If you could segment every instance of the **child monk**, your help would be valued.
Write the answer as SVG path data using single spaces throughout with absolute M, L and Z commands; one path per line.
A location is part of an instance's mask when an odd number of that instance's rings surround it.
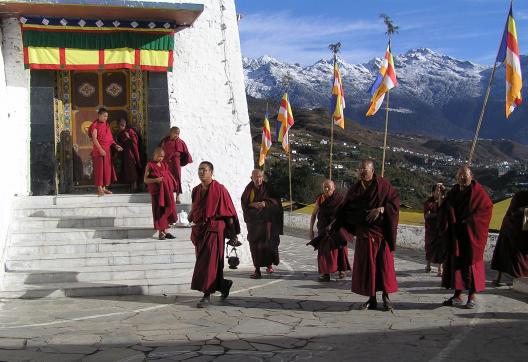
M 174 197 L 174 192 L 175 180 L 168 169 L 167 164 L 163 161 L 166 153 L 159 147 L 154 150 L 152 160 L 147 163 L 144 176 L 144 181 L 151 196 L 154 228 L 159 231 L 159 240 L 174 239 L 175 237 L 167 231 L 170 223 L 175 223 L 177 219 L 176 209 Z
M 106 194 L 113 194 L 107 188 L 111 183 L 117 181 L 117 179 L 112 162 L 111 151 L 111 147 L 113 147 L 118 151 L 122 151 L 122 147 L 115 143 L 109 124 L 107 123 L 108 117 L 108 111 L 104 108 L 100 108 L 98 112 L 98 119 L 93 121 L 88 131 L 93 143 L 92 157 L 93 161 L 93 176 L 95 185 L 97 188 L 97 195 L 102 196 Z
M 138 183 L 141 173 L 141 161 L 139 151 L 139 145 L 138 136 L 135 130 L 127 125 L 127 122 L 125 118 L 121 118 L 119 124 L 119 132 L 116 138 L 118 144 L 123 148 L 122 157 L 122 166 L 120 178 L 122 182 L 130 184 L 131 192 L 138 192 Z
M 162 140 L 160 145 L 165 152 L 166 156 L 165 161 L 169 167 L 169 169 L 176 181 L 175 193 L 177 194 L 176 199 L 176 203 L 180 204 L 180 194 L 182 193 L 181 178 L 181 167 L 185 166 L 190 163 L 192 163 L 192 158 L 184 141 L 180 139 L 180 129 L 177 127 L 170 127 L 169 135 Z

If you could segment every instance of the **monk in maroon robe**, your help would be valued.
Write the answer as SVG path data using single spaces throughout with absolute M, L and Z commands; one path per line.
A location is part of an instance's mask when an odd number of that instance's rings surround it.
M 463 304 L 462 297 L 462 290 L 468 290 L 468 299 L 465 308 L 472 309 L 476 307 L 476 294 L 485 289 L 484 252 L 488 237 L 488 229 L 492 214 L 493 204 L 483 187 L 473 179 L 472 172 L 468 166 L 462 166 L 457 173 L 457 183 L 447 194 L 440 212 L 440 223 L 441 229 L 446 231 L 449 236 L 447 251 L 447 255 L 442 278 L 442 286 L 449 289 L 455 289 L 454 295 L 442 304 L 448 306 L 458 306 Z
M 222 300 L 227 298 L 233 282 L 223 277 L 225 238 L 230 239 L 229 244 L 237 245 L 238 241 L 237 236 L 240 232 L 240 227 L 236 211 L 227 189 L 221 184 L 212 178 L 214 168 L 210 162 L 205 161 L 200 163 L 198 172 L 201 183 L 192 190 L 192 207 L 187 220 L 193 223 L 191 239 L 195 247 L 196 257 L 196 262 L 192 279 L 191 289 L 205 293 L 196 307 L 201 308 L 209 306 L 211 302 L 210 295 L 217 291 L 221 292 Z
M 280 200 L 276 196 L 268 183 L 264 182 L 263 178 L 263 174 L 261 170 L 256 169 L 252 171 L 251 181 L 246 187 L 241 197 L 241 202 L 244 220 L 246 222 L 248 231 L 248 240 L 255 270 L 251 277 L 253 279 L 261 279 L 260 267 L 266 267 L 268 273 L 273 273 L 272 264 L 279 265 L 279 252 L 278 247 L 280 243 L 280 237 L 283 233 L 283 210 Z
M 445 196 L 445 188 L 442 183 L 438 183 L 433 186 L 432 191 L 433 195 L 424 203 L 425 238 L 425 251 L 427 264 L 424 271 L 428 274 L 431 270 L 431 263 L 435 263 L 438 264 L 437 276 L 442 276 L 442 264 L 445 259 L 445 249 L 446 251 L 445 239 L 439 231 L 438 224 L 438 210 Z
M 528 208 L 528 190 L 524 190 L 516 193 L 513 197 L 502 223 L 498 239 L 495 248 L 491 266 L 495 270 L 499 272 L 496 284 L 500 284 L 501 273 L 506 273 L 516 278 L 524 277 L 528 277 L 528 230 L 523 230 L 523 221 L 525 213 L 525 209 Z
M 159 147 L 154 150 L 152 161 L 147 162 L 144 177 L 144 181 L 148 188 L 151 198 L 154 228 L 159 231 L 159 239 L 162 240 L 175 238 L 172 234 L 167 231 L 169 224 L 175 223 L 177 219 L 176 207 L 174 197 L 174 189 L 175 181 L 167 166 L 164 161 L 164 151 Z
M 313 212 L 310 221 L 310 239 L 313 240 L 315 235 L 313 229 L 317 217 L 317 237 L 320 238 L 315 246 L 311 241 L 309 244 L 314 245 L 318 251 L 318 271 L 321 275 L 318 281 L 325 282 L 330 281 L 330 273 L 339 272 L 339 278 L 345 278 L 347 270 L 351 270 L 348 255 L 348 247 L 347 243 L 353 241 L 353 236 L 347 232 L 345 228 L 341 228 L 340 233 L 330 234 L 328 227 L 334 222 L 336 213 L 338 209 L 344 200 L 344 198 L 339 192 L 335 191 L 335 185 L 333 181 L 329 180 L 325 180 L 323 184 L 323 193 L 317 197 Z M 343 238 L 343 233 L 347 234 Z
M 176 186 L 175 191 L 177 195 L 176 199 L 176 203 L 180 203 L 180 194 L 182 193 L 181 178 L 181 167 L 193 162 L 185 142 L 180 137 L 180 129 L 177 127 L 172 127 L 167 137 L 162 140 L 160 146 L 164 149 L 166 157 L 165 161 L 168 165 L 171 172 L 176 181 Z
M 106 188 L 113 182 L 117 181 L 115 170 L 112 163 L 111 151 L 111 147 L 113 147 L 118 151 L 122 151 L 122 147 L 115 143 L 109 124 L 107 123 L 108 117 L 108 113 L 106 109 L 102 108 L 98 112 L 98 119 L 93 121 L 88 131 L 93 143 L 92 157 L 93 161 L 93 176 L 95 185 L 97 188 L 97 195 L 101 196 L 113 193 Z
M 138 181 L 140 177 L 142 168 L 139 150 L 138 136 L 135 130 L 131 127 L 127 127 L 127 123 L 126 119 L 122 118 L 119 124 L 119 132 L 117 135 L 117 144 L 123 148 L 121 155 L 122 159 L 121 181 L 130 184 L 132 193 L 138 191 Z
M 350 188 L 340 209 L 338 210 L 333 228 L 343 226 L 350 232 L 356 236 L 356 242 L 352 274 L 352 292 L 370 297 L 368 301 L 362 304 L 359 309 L 377 309 L 376 291 L 382 291 L 383 307 L 386 311 L 393 311 L 394 307 L 389 298 L 389 293 L 395 293 L 398 289 L 394 265 L 393 253 L 396 246 L 396 241 L 400 201 L 398 193 L 387 180 L 374 173 L 374 163 L 370 160 L 363 160 L 358 170 L 360 180 Z

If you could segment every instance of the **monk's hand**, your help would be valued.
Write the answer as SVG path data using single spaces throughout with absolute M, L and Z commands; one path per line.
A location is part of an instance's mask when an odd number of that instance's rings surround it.
M 265 208 L 266 206 L 266 205 L 265 201 L 260 202 L 257 204 L 259 204 L 259 208 Z
M 118 152 L 121 152 L 123 149 L 121 146 L 117 145 L 116 144 L 116 148 Z
M 105 157 L 106 156 L 106 152 L 102 149 L 99 150 L 100 156 Z
M 370 223 L 371 223 L 378 219 L 380 215 L 384 212 L 384 208 L 383 207 L 380 207 L 372 209 L 367 213 L 366 220 Z
M 160 178 L 156 178 L 155 180 L 157 183 L 161 183 L 163 181 L 163 177 L 158 177 Z

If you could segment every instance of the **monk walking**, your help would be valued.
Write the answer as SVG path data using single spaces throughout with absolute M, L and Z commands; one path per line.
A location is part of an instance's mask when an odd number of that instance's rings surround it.
M 165 161 L 168 165 L 169 169 L 176 181 L 175 193 L 177 194 L 175 203 L 180 204 L 180 194 L 182 193 L 181 176 L 181 167 L 193 162 L 185 142 L 180 137 L 180 129 L 177 127 L 171 127 L 168 136 L 161 141 L 161 146 L 165 152 L 166 157 Z
M 502 272 L 508 274 L 515 278 L 528 277 L 528 225 L 523 225 L 528 206 L 528 190 L 524 190 L 516 193 L 512 199 L 509 207 L 503 219 L 498 239 L 495 248 L 491 265 L 492 269 L 497 270 L 498 274 L 495 284 L 500 284 Z
M 446 261 L 442 278 L 442 287 L 455 290 L 454 295 L 442 304 L 446 306 L 458 306 L 463 304 L 462 297 L 462 290 L 468 290 L 468 298 L 465 307 L 471 310 L 477 306 L 476 294 L 485 289 L 485 273 L 483 256 L 488 237 L 488 229 L 492 214 L 492 201 L 482 186 L 473 179 L 473 174 L 468 166 L 462 166 L 457 173 L 457 183 L 447 194 L 441 209 L 440 222 L 441 227 L 449 235 Z
M 251 181 L 246 187 L 241 198 L 241 202 L 244 220 L 247 224 L 249 245 L 255 270 L 250 277 L 253 279 L 261 279 L 260 267 L 267 267 L 267 273 L 273 273 L 272 264 L 279 265 L 279 252 L 278 247 L 280 243 L 280 237 L 283 233 L 283 209 L 280 201 L 275 195 L 269 184 L 264 181 L 262 170 L 256 169 L 252 171 Z
M 169 224 L 177 222 L 177 217 L 174 196 L 174 189 L 175 181 L 167 166 L 163 160 L 165 155 L 163 149 L 158 147 L 154 151 L 152 160 L 147 163 L 144 176 L 144 181 L 151 196 L 152 208 L 154 227 L 159 233 L 159 239 L 162 240 L 175 238 L 172 234 L 168 232 Z
M 221 184 L 213 179 L 214 168 L 212 163 L 205 161 L 199 164 L 198 175 L 201 183 L 192 189 L 192 207 L 187 220 L 193 223 L 191 235 L 191 240 L 195 246 L 196 262 L 192 279 L 191 289 L 200 291 L 204 293 L 202 298 L 196 307 L 201 308 L 209 306 L 211 302 L 210 295 L 220 290 L 223 301 L 228 297 L 233 282 L 223 277 L 225 238 L 229 239 L 232 244 L 238 244 L 237 236 L 240 232 L 240 227 L 236 211 L 231 198 L 226 188 Z
M 432 195 L 424 204 L 425 237 L 425 250 L 427 265 L 426 263 L 425 272 L 427 273 L 431 272 L 431 264 L 434 263 L 438 264 L 437 276 L 442 276 L 442 264 L 445 259 L 445 252 L 446 248 L 444 239 L 439 231 L 438 224 L 438 211 L 445 197 L 445 186 L 441 183 L 436 183 L 432 189 Z
M 368 301 L 362 304 L 359 309 L 377 309 L 376 292 L 381 290 L 384 310 L 393 311 L 394 307 L 389 298 L 389 293 L 395 293 L 398 289 L 394 266 L 393 253 L 395 249 L 399 214 L 400 199 L 397 192 L 386 179 L 375 174 L 373 160 L 363 160 L 360 164 L 358 171 L 359 181 L 349 189 L 344 202 L 336 215 L 336 221 L 332 229 L 343 226 L 356 236 L 356 242 L 352 273 L 352 292 L 369 297 Z
M 122 147 L 115 143 L 109 124 L 107 123 L 108 117 L 108 111 L 104 108 L 100 108 L 98 112 L 98 119 L 93 121 L 88 131 L 93 143 L 92 157 L 93 161 L 93 176 L 95 185 L 97 188 L 97 195 L 102 196 L 106 194 L 113 194 L 107 188 L 111 183 L 117 181 L 115 170 L 112 163 L 111 148 L 112 146 L 118 151 L 122 151 Z
M 121 118 L 119 125 L 119 132 L 116 138 L 117 140 L 117 144 L 123 148 L 122 157 L 121 181 L 131 185 L 131 192 L 138 192 L 138 183 L 141 173 L 141 160 L 139 150 L 139 145 L 138 136 L 135 130 L 127 125 L 127 122 L 125 118 Z
M 330 180 L 325 180 L 323 184 L 323 193 L 317 197 L 315 205 L 310 221 L 310 239 L 314 240 L 314 225 L 317 217 L 317 234 L 319 239 L 316 246 L 318 253 L 318 271 L 321 275 L 318 281 L 325 282 L 330 281 L 330 273 L 339 272 L 339 279 L 346 277 L 346 271 L 351 269 L 348 257 L 348 241 L 353 241 L 353 236 L 347 232 L 345 228 L 341 228 L 340 233 L 330 234 L 328 228 L 334 221 L 337 210 L 344 200 L 344 198 L 340 193 L 336 191 L 334 182 Z

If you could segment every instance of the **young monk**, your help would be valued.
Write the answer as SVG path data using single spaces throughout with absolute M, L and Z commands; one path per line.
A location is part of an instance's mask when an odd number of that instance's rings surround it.
M 198 308 L 208 307 L 211 302 L 210 295 L 220 290 L 223 301 L 228 297 L 233 281 L 224 278 L 223 274 L 224 260 L 225 238 L 229 239 L 232 244 L 236 244 L 237 236 L 240 232 L 240 227 L 236 211 L 227 189 L 213 178 L 214 167 L 211 162 L 205 161 L 199 164 L 198 175 L 201 183 L 192 189 L 192 206 L 187 220 L 193 224 L 191 235 L 191 241 L 195 247 L 196 261 L 190 289 L 204 292 L 203 297 L 197 305 Z
M 163 149 L 158 147 L 154 151 L 152 160 L 147 163 L 144 176 L 144 181 L 151 196 L 154 228 L 159 231 L 159 239 L 162 240 L 175 238 L 171 233 L 167 232 L 170 223 L 175 223 L 177 219 L 176 209 L 174 197 L 174 190 L 175 180 L 169 171 L 167 166 L 163 160 L 165 156 Z
M 446 249 L 445 240 L 441 236 L 438 226 L 438 210 L 442 203 L 445 196 L 445 186 L 441 183 L 436 183 L 432 189 L 432 195 L 424 204 L 425 236 L 425 250 L 427 265 L 426 263 L 425 272 L 427 273 L 431 272 L 431 264 L 434 263 L 438 264 L 437 276 L 442 276 L 442 264 L 445 260 L 445 253 Z
M 321 275 L 318 281 L 325 282 L 329 282 L 331 273 L 339 272 L 339 279 L 346 278 L 346 271 L 351 269 L 348 257 L 348 249 L 347 242 L 353 240 L 353 235 L 349 233 L 342 227 L 338 233 L 330 234 L 328 228 L 334 221 L 336 213 L 338 209 L 344 200 L 344 198 L 340 193 L 336 191 L 334 182 L 330 180 L 325 180 L 323 184 L 323 193 L 317 197 L 313 212 L 310 221 L 310 239 L 314 240 L 315 235 L 314 230 L 315 221 L 317 218 L 317 229 L 319 240 L 317 244 L 318 256 L 318 270 Z
M 180 129 L 177 127 L 172 127 L 169 132 L 169 135 L 162 140 L 160 145 L 165 152 L 166 157 L 165 161 L 168 165 L 169 169 L 176 181 L 175 193 L 177 194 L 176 199 L 176 203 L 180 204 L 180 194 L 182 193 L 181 178 L 181 167 L 185 166 L 190 163 L 192 163 L 192 158 L 184 141 L 180 139 Z
M 111 157 L 111 147 L 114 147 L 118 151 L 122 151 L 122 147 L 115 143 L 109 124 L 107 123 L 108 117 L 108 111 L 104 108 L 100 108 L 98 112 L 98 119 L 92 122 L 88 132 L 91 137 L 93 144 L 92 156 L 93 160 L 93 174 L 95 186 L 97 187 L 97 195 L 102 196 L 106 194 L 113 194 L 107 188 L 112 182 L 117 180 Z
M 117 136 L 117 144 L 123 148 L 122 157 L 122 164 L 121 179 L 122 181 L 131 185 L 131 192 L 138 192 L 138 182 L 141 172 L 141 160 L 139 150 L 138 136 L 135 130 L 127 125 L 127 122 L 125 118 L 121 118 L 119 124 L 119 132 Z

